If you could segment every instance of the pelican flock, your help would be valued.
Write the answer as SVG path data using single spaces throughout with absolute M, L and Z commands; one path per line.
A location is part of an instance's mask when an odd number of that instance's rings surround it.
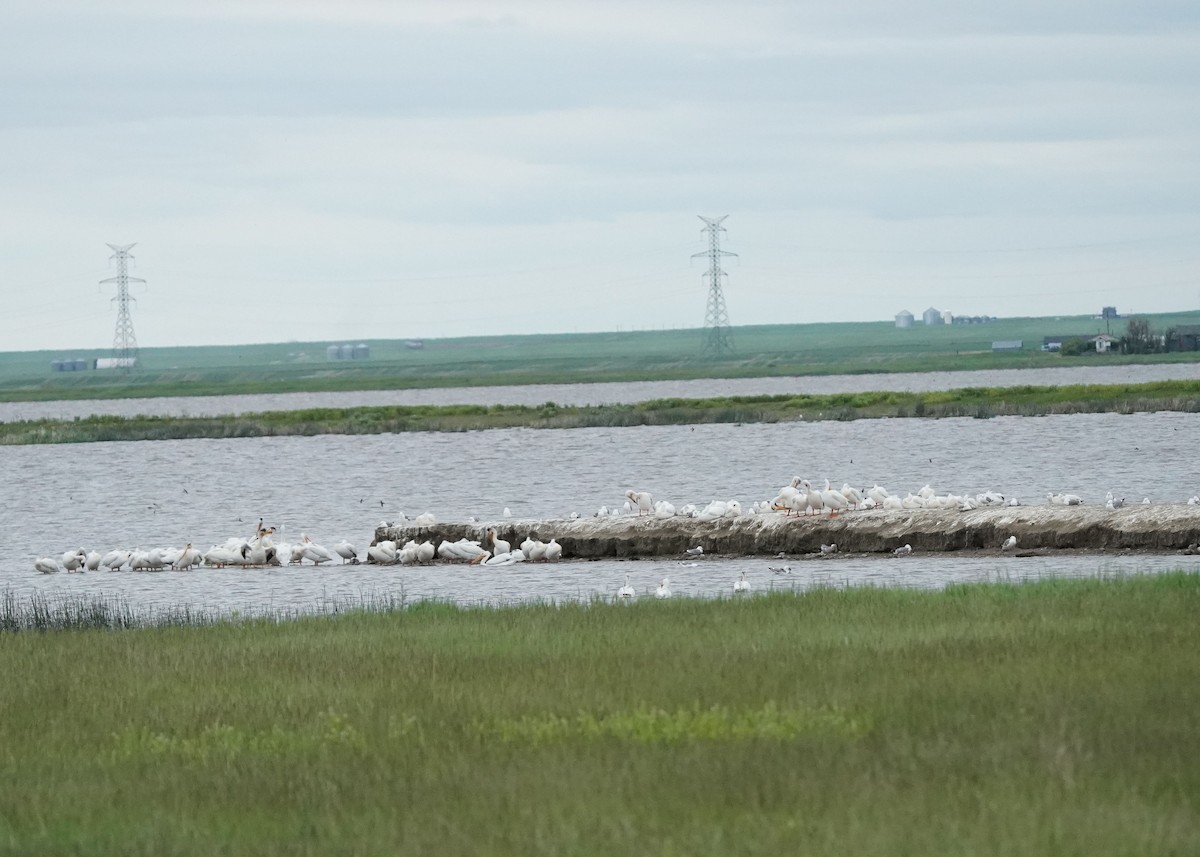
M 564 547 L 554 536 L 545 542 L 531 529 L 519 546 L 503 539 L 496 526 L 485 526 L 483 539 L 433 542 L 410 540 L 402 545 L 384 539 L 361 551 L 346 539 L 337 540 L 329 550 L 304 532 L 297 543 L 277 539 L 278 528 L 264 525 L 262 518 L 251 538 L 234 536 L 203 551 L 189 542 L 182 547 L 117 547 L 105 552 L 75 548 L 33 559 L 36 573 L 115 571 L 181 571 L 201 568 L 257 568 L 308 565 L 427 565 L 437 562 L 478 564 L 494 567 L 525 563 L 556 563 L 563 559 Z M 966 511 L 994 506 L 1020 506 L 1020 499 L 990 489 L 974 493 L 939 492 L 928 483 L 915 491 L 893 493 L 877 483 L 860 489 L 844 481 L 839 489 L 829 477 L 816 480 L 797 475 L 775 491 L 773 499 L 754 500 L 745 505 L 735 498 L 677 505 L 638 488 L 625 491 L 620 506 L 601 506 L 592 517 L 627 516 L 657 520 L 682 517 L 708 523 L 750 515 L 778 515 L 786 518 L 829 517 L 880 510 L 919 510 Z M 1050 491 L 1045 500 L 1051 506 L 1078 506 L 1087 503 L 1081 494 Z M 397 520 L 424 534 L 438 523 L 428 511 L 410 520 L 401 512 Z M 1123 507 L 1126 499 L 1107 491 L 1102 507 L 1114 511 Z M 892 547 L 893 554 L 904 557 L 913 551 L 908 544 Z M 1017 537 L 1009 536 L 1001 546 L 1001 551 L 1014 551 Z M 820 545 L 821 556 L 837 554 L 837 544 Z M 688 556 L 703 559 L 703 546 L 697 545 L 686 550 Z M 669 581 L 664 580 L 655 595 L 669 597 Z M 768 568 L 777 575 L 790 573 L 789 566 Z M 627 580 L 618 597 L 633 597 Z M 1200 494 L 1187 498 L 1188 505 L 1200 505 Z M 509 518 L 512 511 L 505 506 L 503 516 Z M 393 526 L 395 522 L 383 521 L 381 527 Z M 1152 505 L 1148 496 L 1140 505 Z M 578 520 L 578 511 L 566 517 Z

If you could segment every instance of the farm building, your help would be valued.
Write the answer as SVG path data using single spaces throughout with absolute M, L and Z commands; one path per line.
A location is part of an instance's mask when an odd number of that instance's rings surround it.
M 333 361 L 342 360 L 353 360 L 368 359 L 370 356 L 370 350 L 368 345 L 364 344 L 352 345 L 354 344 L 344 344 L 340 345 L 329 345 L 326 350 L 327 360 Z
M 1005 352 L 1018 351 L 1022 350 L 1023 344 L 1023 340 L 1003 340 L 992 342 L 992 352 Z
M 1200 350 L 1200 325 L 1181 325 L 1169 331 L 1169 338 L 1166 344 L 1169 351 L 1195 351 Z
M 914 322 L 914 317 L 912 313 L 906 310 L 903 310 L 895 315 L 895 324 L 897 328 L 911 328 Z
M 939 325 L 945 323 L 941 311 L 937 310 L 936 308 L 930 307 L 923 314 L 923 322 L 927 325 Z
M 1098 352 L 1103 353 L 1110 351 L 1115 339 L 1107 334 L 1092 335 L 1088 334 L 1068 334 L 1064 335 L 1048 336 L 1043 338 L 1042 351 L 1060 351 L 1067 342 L 1075 341 L 1086 344 Z

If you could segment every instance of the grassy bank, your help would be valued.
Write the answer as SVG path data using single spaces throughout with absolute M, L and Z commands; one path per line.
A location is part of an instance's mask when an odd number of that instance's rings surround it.
M 66 357 L 92 358 L 111 356 L 108 350 L 67 349 L 37 352 L 0 352 L 0 401 L 232 394 L 237 393 L 401 389 L 425 387 L 749 377 L 849 373 L 913 372 L 1104 365 L 1155 362 L 1195 362 L 1200 353 L 1149 355 L 1092 354 L 1070 357 L 1040 351 L 1043 336 L 1103 332 L 1105 323 L 1087 315 L 1057 318 L 1010 318 L 983 325 L 945 325 L 899 329 L 891 321 L 734 327 L 735 353 L 721 358 L 703 358 L 699 329 L 525 336 L 517 335 L 427 340 L 420 349 L 408 348 L 403 340 L 368 340 L 371 358 L 363 361 L 327 361 L 324 343 L 290 343 L 141 349 L 142 370 L 125 376 L 106 371 L 52 372 L 51 360 Z M 1186 324 L 1200 324 L 1200 311 L 1147 316 L 1155 331 Z M 993 341 L 1022 340 L 1022 350 L 992 353 Z M 1121 334 L 1125 321 L 1112 323 L 1112 333 Z
M 39 420 L 0 424 L 0 444 L 18 444 L 335 434 L 371 434 L 419 431 L 460 431 L 518 427 L 555 428 L 864 419 L 890 417 L 977 417 L 1108 412 L 1128 413 L 1159 410 L 1200 411 L 1200 381 L 1169 381 L 1132 385 L 1077 385 L 1053 387 L 971 388 L 922 393 L 871 392 L 823 395 L 725 397 L 710 399 L 666 399 L 633 404 L 590 406 L 520 405 L 390 406 L 269 412 L 227 417 L 98 416 L 69 420 Z
M 728 601 L 459 610 L 443 605 L 293 621 L 3 634 L 0 644 L 1 852 L 52 854 L 657 854 L 1104 855 L 1196 853 L 1200 845 L 1200 643 L 1200 577 L 1172 574 L 1147 578 L 957 587 L 945 591 L 829 590 Z

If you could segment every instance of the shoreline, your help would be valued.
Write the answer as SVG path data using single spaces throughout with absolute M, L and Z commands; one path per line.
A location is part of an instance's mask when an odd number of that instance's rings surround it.
M 372 545 L 384 540 L 405 541 L 481 540 L 490 526 L 514 546 L 531 534 L 540 539 L 556 538 L 563 547 L 563 559 L 632 559 L 669 556 L 685 558 L 687 549 L 702 546 L 704 558 L 761 556 L 791 558 L 861 554 L 886 554 L 910 544 L 914 555 L 960 552 L 964 555 L 1049 556 L 1062 551 L 1103 554 L 1110 552 L 1176 553 L 1200 542 L 1200 505 L 1160 504 L 1119 508 L 1038 506 L 990 507 L 963 512 L 955 510 L 854 511 L 835 517 L 786 517 L 778 512 L 706 521 L 683 517 L 662 519 L 630 517 L 479 523 L 442 523 L 426 527 L 406 526 L 376 527 Z M 1017 546 L 1009 552 L 999 547 L 1008 536 L 1017 536 Z M 821 555 L 822 544 L 837 544 L 838 554 Z

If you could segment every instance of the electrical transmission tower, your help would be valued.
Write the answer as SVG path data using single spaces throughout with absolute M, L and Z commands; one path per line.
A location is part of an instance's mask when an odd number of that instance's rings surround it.
M 709 288 L 704 330 L 703 353 L 718 357 L 733 352 L 732 336 L 722 286 L 722 278 L 727 277 L 720 264 L 721 257 L 738 255 L 720 248 L 720 233 L 726 231 L 721 224 L 729 215 L 725 215 L 718 218 L 699 217 L 707 226 L 701 231 L 708 234 L 708 250 L 695 254 L 691 258 L 708 257 L 709 269 L 702 277 L 708 279 Z
M 115 253 L 110 259 L 117 259 L 117 276 L 103 280 L 101 284 L 115 283 L 117 287 L 117 294 L 112 300 L 117 304 L 118 314 L 113 346 L 113 357 L 117 359 L 116 366 L 128 371 L 136 367 L 138 349 L 130 312 L 130 303 L 137 300 L 129 295 L 129 282 L 145 283 L 144 279 L 128 276 L 128 260 L 133 258 L 129 251 L 136 244 L 122 245 L 107 244 Z

